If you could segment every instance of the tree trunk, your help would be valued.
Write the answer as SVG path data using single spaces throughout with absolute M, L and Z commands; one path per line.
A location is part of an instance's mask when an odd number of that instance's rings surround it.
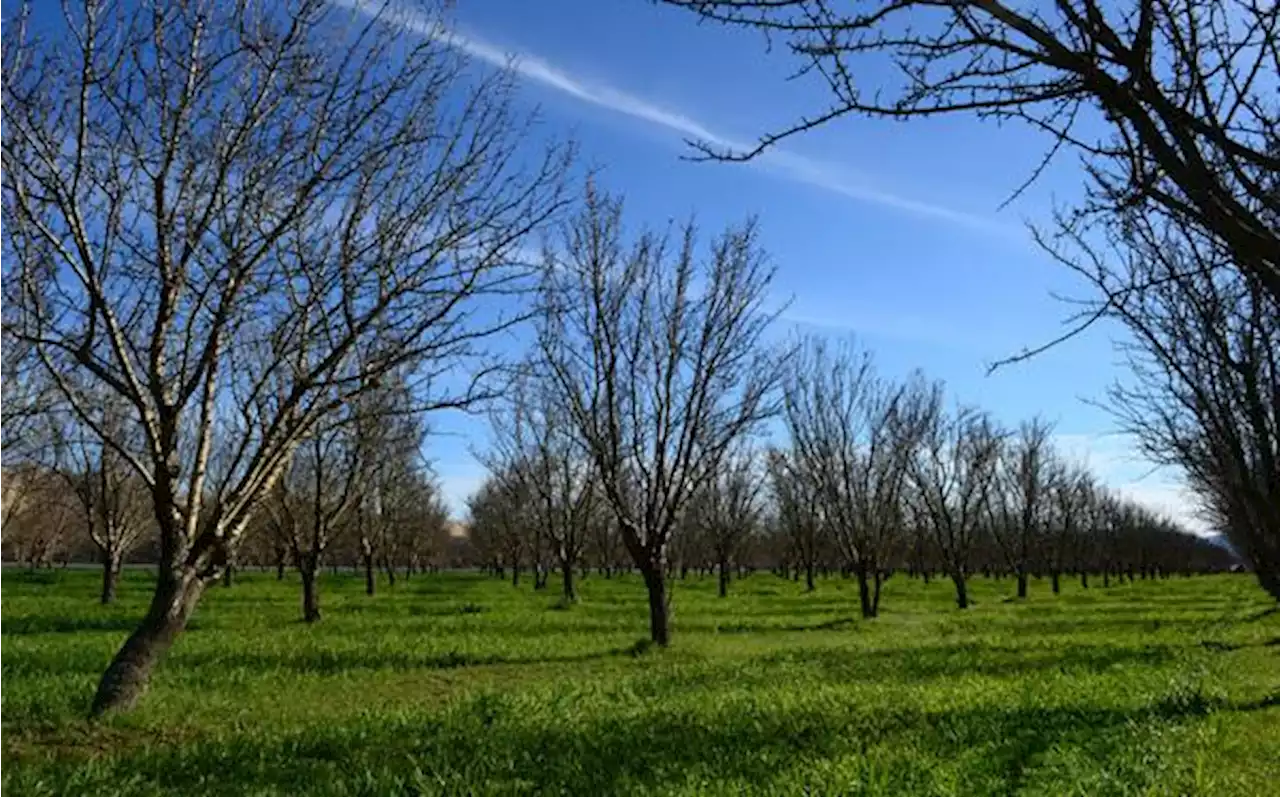
M 872 602 L 872 617 L 878 617 L 878 610 L 880 602 L 882 584 L 883 582 L 881 572 L 877 569 L 874 575 L 874 588 Z
M 102 589 L 100 598 L 101 604 L 106 605 L 112 604 L 116 599 L 118 581 L 121 565 L 121 557 L 112 550 L 103 551 L 103 578 Z
M 669 621 L 665 579 L 661 566 L 651 566 L 644 569 L 643 576 L 648 592 L 649 603 L 651 640 L 658 645 L 664 647 L 669 644 Z
M 967 609 L 969 606 L 969 601 L 967 593 L 967 586 L 966 579 L 963 573 L 952 573 L 952 580 L 956 590 L 956 600 L 958 609 Z
M 233 586 L 234 580 L 234 565 L 228 561 L 225 566 L 223 571 L 222 584 L 223 588 L 229 588 Z
M 277 581 L 281 581 L 284 579 L 286 566 L 285 556 L 282 554 L 277 557 L 276 565 Z
M 194 574 L 162 570 L 148 611 L 139 626 L 130 636 L 115 656 L 102 677 L 92 704 L 90 715 L 95 718 L 111 712 L 131 709 L 145 691 L 154 666 L 170 647 L 178 634 L 184 629 L 202 594 L 205 583 Z
M 1051 581 L 1052 591 L 1054 595 L 1060 594 L 1060 574 L 1057 570 L 1051 571 Z
M 1088 574 L 1087 570 L 1082 570 L 1080 574 L 1081 587 L 1084 589 L 1088 589 L 1089 585 L 1088 578 Z
M 727 596 L 730 577 L 728 560 L 722 557 L 718 564 L 718 593 L 719 597 L 723 598 Z
M 319 568 L 318 563 L 313 560 L 304 562 L 300 569 L 302 581 L 302 596 L 303 620 L 308 623 L 313 623 L 321 620 L 317 584 Z
M 1019 568 L 1017 575 L 1017 598 L 1022 599 L 1026 599 L 1028 596 L 1028 579 L 1025 569 Z
M 372 552 L 363 553 L 363 562 L 365 574 L 366 588 L 366 595 L 373 596 L 376 592 L 376 572 Z
M 573 569 L 572 563 L 566 560 L 562 564 L 562 577 L 563 599 L 568 602 L 573 602 L 577 600 Z
M 868 569 L 865 564 L 859 564 L 856 568 L 856 574 L 859 588 L 860 606 L 862 617 L 867 620 L 876 616 L 872 604 L 871 586 L 869 582 L 869 576 Z
M 806 590 L 810 592 L 815 591 L 815 569 L 812 563 L 806 565 L 805 573 L 806 585 Z M 798 569 L 794 572 L 798 581 L 799 571 Z
M 517 564 L 512 567 L 512 587 L 519 587 L 520 572 L 520 568 L 518 564 Z

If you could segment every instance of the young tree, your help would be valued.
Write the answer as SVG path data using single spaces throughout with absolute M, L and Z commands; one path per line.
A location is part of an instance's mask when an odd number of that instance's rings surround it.
M 917 519 L 925 524 L 943 564 L 955 587 L 958 608 L 968 608 L 967 578 L 970 571 L 972 555 L 983 529 L 1002 447 L 1003 434 L 987 413 L 961 406 L 951 414 L 936 413 L 925 428 L 920 447 L 912 461 L 911 470 Z
M 747 542 L 759 527 L 762 513 L 761 490 L 764 481 L 758 471 L 757 458 L 751 450 L 747 449 L 728 453 L 718 473 L 714 474 L 691 499 L 688 512 L 693 526 L 707 542 L 718 574 L 718 595 L 726 598 L 731 577 L 731 567 L 737 564 Z
M 793 464 L 793 455 L 777 449 L 771 449 L 768 454 L 768 472 L 776 527 L 787 539 L 787 550 L 797 570 L 803 567 L 807 592 L 815 590 L 815 573 L 827 534 L 824 529 L 815 488 Z
M 70 428 L 60 429 L 54 442 L 59 472 L 79 505 L 85 532 L 99 552 L 103 566 L 103 579 L 100 600 L 104 605 L 114 602 L 120 573 L 124 559 L 152 530 L 150 501 L 143 482 L 116 451 L 104 445 L 101 438 L 80 424 L 72 422 Z M 127 439 L 133 432 L 120 427 L 130 422 L 126 409 L 108 398 L 95 412 L 95 423 L 117 439 Z
M 318 581 L 324 556 L 344 528 L 347 517 L 356 503 L 363 487 L 365 463 L 357 435 L 358 421 L 349 417 L 336 420 L 316 430 L 297 448 L 287 471 L 276 483 L 274 495 L 268 505 L 276 534 L 288 541 L 294 563 L 301 577 L 303 620 L 309 624 L 320 620 Z
M 1081 535 L 1087 532 L 1085 525 L 1091 518 L 1091 506 L 1095 500 L 1096 489 L 1092 474 L 1084 466 L 1061 464 L 1052 473 L 1049 480 L 1050 522 L 1044 548 L 1044 564 L 1050 575 L 1052 592 L 1056 595 L 1060 593 L 1061 574 L 1068 567 Z
M 476 313 L 476 297 L 513 290 L 526 271 L 512 267 L 513 249 L 562 205 L 563 151 L 554 150 L 526 167 L 527 130 L 511 109 L 509 75 L 475 76 L 443 33 L 409 41 L 387 19 L 399 5 L 368 16 L 327 2 L 120 4 L 86 0 L 47 32 L 5 25 L 3 200 L 9 333 L 29 344 L 81 421 L 92 421 L 87 400 L 102 388 L 122 397 L 144 432 L 140 447 L 93 430 L 138 472 L 151 493 L 159 537 L 159 578 L 148 613 L 107 668 L 93 702 L 93 715 L 134 705 L 155 665 L 187 623 L 205 588 L 233 557 L 255 512 L 316 426 L 394 369 L 422 377 L 421 408 L 465 405 L 477 397 L 476 384 L 426 379 L 482 355 L 481 340 L 517 320 L 492 308 Z
M 716 158 L 751 159 L 781 140 L 850 114 L 901 119 L 970 112 L 989 119 L 1022 121 L 1053 138 L 1046 162 L 1065 146 L 1084 153 L 1094 189 L 1084 213 L 1125 208 L 1150 216 L 1165 216 L 1185 223 L 1229 253 L 1229 268 L 1255 282 L 1274 301 L 1280 301 L 1280 198 L 1273 179 L 1280 170 L 1280 109 L 1272 80 L 1280 55 L 1280 18 L 1273 5 L 1249 0 L 1065 0 L 1033 8 L 1001 0 L 938 3 L 915 0 L 892 2 L 813 0 L 666 0 L 713 20 L 758 30 L 786 41 L 805 73 L 818 77 L 830 95 L 830 105 L 761 140 L 747 151 L 726 153 L 704 143 L 701 149 Z M 868 81 L 862 68 L 871 64 L 893 68 L 877 70 L 878 81 Z
M 1003 450 L 990 503 L 992 514 L 990 528 L 1005 565 L 1017 578 L 1017 598 L 1027 598 L 1028 571 L 1047 531 L 1053 458 L 1050 439 L 1053 427 L 1039 417 L 1021 424 L 1017 434 Z
M 924 428 L 938 411 L 941 393 L 938 385 L 928 385 L 918 375 L 906 384 L 893 384 L 877 376 L 869 353 L 847 346 L 830 351 L 823 340 L 810 339 L 801 356 L 793 358 L 785 391 L 785 415 L 793 446 L 795 466 L 814 487 L 822 514 L 845 563 L 858 577 L 862 617 L 877 617 L 882 578 L 896 546 L 902 542 L 904 519 L 903 500 L 910 464 Z
M 546 310 L 539 329 L 539 344 L 551 382 L 599 474 L 601 489 L 648 591 L 651 639 L 666 646 L 670 637 L 666 575 L 668 543 L 694 492 L 716 474 L 731 447 L 777 411 L 778 357 L 761 344 L 771 317 L 764 308 L 772 273 L 758 247 L 753 223 L 726 232 L 700 258 L 696 228 L 686 224 L 677 242 L 646 232 L 628 249 L 623 242 L 622 203 L 588 188 L 582 212 L 564 226 L 559 252 L 548 250 L 544 290 Z

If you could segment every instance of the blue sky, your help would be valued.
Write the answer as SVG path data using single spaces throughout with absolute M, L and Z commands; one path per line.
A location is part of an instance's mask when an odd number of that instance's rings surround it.
M 692 15 L 642 0 L 465 0 L 454 7 L 455 45 L 470 54 L 482 70 L 515 64 L 523 101 L 538 107 L 547 131 L 577 141 L 585 168 L 596 169 L 603 187 L 624 194 L 631 226 L 656 225 L 694 214 L 709 234 L 753 214 L 761 219 L 762 241 L 777 267 L 776 301 L 792 301 L 777 331 L 853 336 L 875 352 L 882 371 L 901 375 L 917 367 L 945 381 L 952 399 L 981 405 L 1010 425 L 1038 413 L 1057 423 L 1063 449 L 1088 461 L 1105 481 L 1160 509 L 1188 520 L 1191 508 L 1173 478 L 1136 458 L 1103 411 L 1088 404 L 1119 374 L 1106 330 L 1093 331 L 1036 358 L 987 375 L 987 364 L 1058 335 L 1069 309 L 1050 295 L 1084 289 L 1033 245 L 1025 224 L 1047 219 L 1054 203 L 1079 197 L 1084 176 L 1078 163 L 1066 155 L 1009 208 L 1000 207 L 1041 161 L 1046 141 L 1030 131 L 957 116 L 905 123 L 851 118 L 790 141 L 750 164 L 692 163 L 686 139 L 700 138 L 724 145 L 745 144 L 826 105 L 821 85 L 787 78 L 794 67 L 780 51 L 767 56 L 760 36 L 699 23 Z M 450 413 L 435 418 L 427 449 L 457 514 L 484 474 L 471 452 L 486 447 L 487 420 Z M 890 78 L 882 65 L 870 63 L 864 77 L 870 82 Z M 351 8 L 367 0 L 330 0 Z M 16 6 L 4 0 L 6 16 Z
M 455 43 L 481 63 L 500 65 L 513 57 L 526 100 L 538 106 L 549 128 L 576 138 L 586 166 L 597 168 L 607 189 L 624 193 L 631 224 L 659 224 L 694 213 L 708 231 L 756 213 L 776 267 L 779 299 L 792 299 L 782 329 L 856 338 L 874 350 L 884 371 L 903 374 L 917 366 L 946 382 L 952 398 L 982 405 L 1011 425 L 1038 412 L 1057 422 L 1062 449 L 1087 460 L 1106 481 L 1155 507 L 1189 519 L 1190 507 L 1171 474 L 1152 471 L 1114 431 L 1106 413 L 1090 404 L 1119 373 L 1106 329 L 1088 333 L 1026 363 L 985 374 L 988 363 L 1056 336 L 1069 309 L 1050 295 L 1084 289 L 1036 249 L 1025 225 L 1047 219 L 1055 201 L 1069 201 L 1082 191 L 1083 171 L 1071 156 L 1063 157 L 1026 193 L 1004 210 L 999 208 L 1040 162 L 1046 142 L 1030 131 L 958 117 L 908 122 L 848 119 L 789 142 L 750 165 L 689 162 L 688 137 L 742 144 L 824 106 L 825 95 L 817 83 L 787 79 L 792 65 L 782 55 L 766 56 L 759 36 L 698 23 L 691 15 L 644 2 L 484 0 L 457 4 Z M 456 417 L 440 418 L 429 450 L 456 510 L 484 475 L 468 450 L 484 446 L 485 422 Z

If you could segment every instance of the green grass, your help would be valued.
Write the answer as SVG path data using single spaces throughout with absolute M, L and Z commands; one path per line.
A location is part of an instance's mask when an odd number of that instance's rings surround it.
M 255 574 L 228 590 L 213 586 L 190 627 L 160 667 L 138 711 L 95 726 L 81 720 L 98 675 L 145 606 L 149 577 L 127 573 L 117 607 L 96 606 L 96 573 L 27 574 L 8 570 L 2 579 L 3 785 L 5 794 L 324 794 L 833 794 L 1280 795 L 1280 621 L 1270 600 L 1245 576 L 1163 580 L 1084 590 L 1072 582 L 1057 599 L 1039 582 L 1027 603 L 1007 601 L 1012 582 L 975 579 L 972 610 L 954 610 L 949 584 L 890 579 L 881 619 L 856 619 L 857 584 L 833 577 L 812 593 L 766 573 L 735 583 L 729 599 L 716 599 L 714 580 L 691 578 L 675 587 L 674 644 L 669 650 L 646 649 L 644 592 L 637 579 L 586 579 L 578 606 L 560 607 L 556 596 L 470 574 L 417 577 L 370 600 L 356 578 L 326 576 L 322 586 L 324 621 L 313 628 L 299 623 L 298 583 Z

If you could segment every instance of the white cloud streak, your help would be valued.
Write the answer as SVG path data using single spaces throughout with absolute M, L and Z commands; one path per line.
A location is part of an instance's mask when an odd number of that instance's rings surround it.
M 371 16 L 380 13 L 386 21 L 412 33 L 436 38 L 477 60 L 499 68 L 509 68 L 525 80 L 584 102 L 725 150 L 741 151 L 751 148 L 751 143 L 717 132 L 698 120 L 623 90 L 575 75 L 534 54 L 509 50 L 475 36 L 443 28 L 438 20 L 414 9 L 368 0 L 329 0 L 334 5 Z M 786 179 L 830 192 L 857 201 L 944 221 L 985 233 L 1014 238 L 1023 236 L 1019 228 L 977 215 L 870 187 L 843 173 L 839 166 L 775 146 L 750 163 L 756 167 Z

